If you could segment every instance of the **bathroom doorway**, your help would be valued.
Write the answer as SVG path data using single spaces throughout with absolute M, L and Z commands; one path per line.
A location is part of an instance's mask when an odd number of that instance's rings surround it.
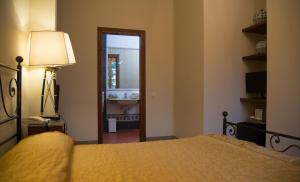
M 145 141 L 146 137 L 145 117 L 146 113 L 145 106 L 146 106 L 145 91 L 145 31 L 139 30 L 108 28 L 98 27 L 98 143 L 124 143 Z

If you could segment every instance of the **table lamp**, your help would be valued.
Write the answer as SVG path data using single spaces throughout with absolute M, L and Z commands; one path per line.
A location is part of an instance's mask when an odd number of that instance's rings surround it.
M 29 66 L 39 66 L 45 68 L 42 86 L 41 103 L 40 113 L 42 117 L 54 119 L 59 119 L 60 117 L 58 112 L 59 98 L 59 86 L 56 81 L 56 74 L 58 69 L 63 66 L 71 65 L 76 63 L 70 39 L 68 34 L 63 32 L 55 31 L 32 31 L 30 34 L 28 39 L 27 52 Z M 56 114 L 48 116 L 44 114 L 45 109 L 48 100 L 50 100 L 55 113 Z

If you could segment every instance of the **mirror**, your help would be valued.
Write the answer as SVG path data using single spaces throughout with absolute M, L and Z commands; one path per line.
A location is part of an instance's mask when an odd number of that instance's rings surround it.
M 107 69 L 108 67 L 107 74 L 107 83 L 108 89 L 139 89 L 139 49 L 121 48 L 113 48 L 109 47 L 108 50 Z

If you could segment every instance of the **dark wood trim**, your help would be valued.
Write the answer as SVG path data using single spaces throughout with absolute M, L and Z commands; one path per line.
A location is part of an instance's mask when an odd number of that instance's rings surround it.
M 140 39 L 140 99 L 139 103 L 140 107 L 140 141 L 146 141 L 146 61 L 145 63 L 146 59 L 146 38 L 145 31 L 139 31 Z
M 240 101 L 243 102 L 247 102 L 262 103 L 266 103 L 266 99 L 254 98 L 240 98 Z
M 242 29 L 242 32 L 247 33 L 253 33 L 265 35 L 267 31 L 267 22 L 260 22 L 262 23 L 258 23 Z
M 103 123 L 102 100 L 102 95 L 103 85 L 104 79 L 102 75 L 102 65 L 103 51 L 102 53 L 103 47 L 103 36 L 106 34 L 121 35 L 125 35 L 140 36 L 140 107 L 140 141 L 146 141 L 146 70 L 145 66 L 146 56 L 145 31 L 143 30 L 122 29 L 118 28 L 114 28 L 98 27 L 98 56 L 97 70 L 98 78 L 97 84 L 98 92 L 97 90 L 98 98 L 97 102 L 98 108 L 98 143 L 103 143 Z
M 102 117 L 103 119 L 103 113 L 101 112 L 102 108 L 102 87 L 103 83 L 102 72 L 102 54 L 103 44 L 103 40 L 102 31 L 101 33 L 98 27 L 97 44 L 97 48 L 98 46 L 97 53 L 97 99 L 97 104 L 98 122 L 98 143 L 103 143 L 103 136 L 102 138 L 103 130 L 103 122 Z
M 267 60 L 267 55 L 265 54 L 255 54 L 251 55 L 242 57 L 243 61 L 257 61 L 266 62 Z

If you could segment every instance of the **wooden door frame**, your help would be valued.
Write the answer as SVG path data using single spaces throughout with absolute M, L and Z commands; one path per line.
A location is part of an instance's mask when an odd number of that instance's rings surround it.
M 104 42 L 103 36 L 106 34 L 120 35 L 124 35 L 139 36 L 140 38 L 140 57 L 139 61 L 140 83 L 140 98 L 139 105 L 140 119 L 139 126 L 140 140 L 141 142 L 146 141 L 146 71 L 145 67 L 146 65 L 145 60 L 146 62 L 145 32 L 144 30 L 140 30 L 124 29 L 116 28 L 98 27 L 98 36 L 97 43 L 98 49 L 97 57 L 98 55 L 97 70 L 97 75 L 98 73 L 97 80 L 97 100 L 98 110 L 97 108 L 98 116 L 98 143 L 103 143 L 103 122 L 102 101 L 102 97 L 103 83 L 104 79 L 102 75 L 103 53 L 103 40 Z

